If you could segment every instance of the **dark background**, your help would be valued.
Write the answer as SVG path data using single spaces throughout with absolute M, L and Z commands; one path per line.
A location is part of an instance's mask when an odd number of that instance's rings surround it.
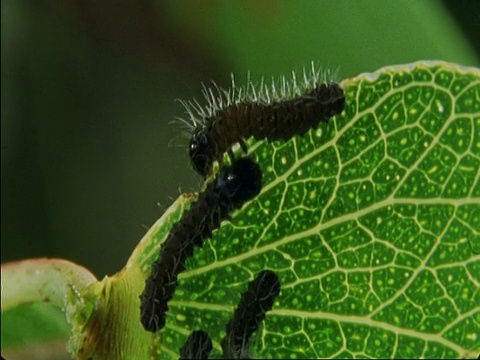
M 445 60 L 469 66 L 480 66 L 480 2 L 476 1 L 298 1 L 103 1 L 3 0 L 1 4 L 2 71 L 1 144 L 1 261 L 47 256 L 69 259 L 89 268 L 99 277 L 119 271 L 145 232 L 182 191 L 195 191 L 201 187 L 201 180 L 190 167 L 186 147 L 188 141 L 177 124 L 169 124 L 175 117 L 183 115 L 183 108 L 175 99 L 201 98 L 201 82 L 214 81 L 228 87 L 231 72 L 236 73 L 237 83 L 244 83 L 246 73 L 250 70 L 253 78 L 277 76 L 310 66 L 311 61 L 333 70 L 339 69 L 339 79 L 391 65 L 423 60 Z

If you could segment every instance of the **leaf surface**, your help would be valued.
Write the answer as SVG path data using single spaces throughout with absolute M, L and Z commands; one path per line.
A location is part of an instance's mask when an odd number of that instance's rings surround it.
M 140 294 L 160 247 L 172 226 L 196 196 L 182 195 L 140 242 L 123 270 L 67 297 L 68 318 L 74 329 L 69 350 L 79 358 L 178 358 L 179 350 L 192 330 L 202 329 L 208 332 L 213 341 L 212 357 L 221 357 L 220 343 L 225 334 L 225 327 L 250 280 L 263 269 L 275 270 L 280 279 L 282 290 L 266 320 L 252 340 L 252 356 L 272 358 L 380 357 L 385 358 L 442 358 L 477 357 L 480 349 L 480 70 L 441 62 L 422 62 L 385 68 L 342 82 L 346 97 L 346 110 L 328 123 L 288 142 L 249 142 L 251 155 L 259 162 L 263 172 L 263 187 L 260 195 L 235 214 L 189 260 L 170 306 L 165 329 L 154 335 L 145 331 L 140 323 Z
M 280 276 L 282 291 L 252 345 L 255 356 L 280 358 L 369 357 L 455 357 L 470 356 L 480 351 L 480 174 L 480 75 L 478 69 L 466 69 L 452 64 L 431 62 L 385 68 L 343 82 L 347 104 L 345 113 L 302 137 L 297 137 L 288 142 L 260 143 L 253 146 L 252 154 L 259 161 L 264 172 L 264 183 L 261 195 L 221 228 L 192 259 L 170 306 L 166 328 L 161 335 L 161 351 L 174 357 L 192 327 L 206 329 L 214 341 L 214 355 L 220 355 L 220 342 L 225 333 L 225 327 L 249 280 L 263 269 L 272 269 Z

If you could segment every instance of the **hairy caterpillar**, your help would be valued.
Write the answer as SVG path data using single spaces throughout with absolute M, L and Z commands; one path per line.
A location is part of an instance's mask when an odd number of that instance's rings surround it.
M 151 274 L 146 281 L 144 290 L 140 296 L 141 302 L 141 322 L 146 330 L 152 332 L 157 332 L 165 326 L 165 315 L 168 310 L 168 301 L 172 298 L 177 285 L 177 278 L 180 273 L 185 270 L 185 260 L 192 255 L 195 247 L 202 247 L 205 240 L 211 237 L 213 231 L 219 227 L 222 221 L 228 219 L 230 213 L 242 207 L 244 203 L 254 198 L 260 192 L 262 183 L 262 175 L 259 165 L 247 157 L 234 161 L 232 165 L 223 169 L 218 175 L 214 181 L 208 184 L 204 192 L 199 195 L 198 200 L 184 214 L 181 220 L 172 227 L 168 237 L 161 246 L 159 258 L 153 264 Z
M 256 278 L 248 284 L 248 290 L 242 296 L 239 304 L 235 311 L 232 319 L 226 326 L 227 333 L 221 344 L 223 351 L 224 358 L 236 359 L 249 358 L 249 353 L 250 337 L 259 327 L 261 323 L 266 317 L 266 313 L 272 308 L 274 300 L 280 294 L 280 283 L 277 275 L 273 271 L 265 270 L 258 274 Z
M 304 83 L 297 85 L 295 72 L 290 83 L 283 78 L 278 90 L 273 80 L 271 88 L 262 83 L 257 90 L 252 83 L 248 84 L 246 89 L 236 89 L 232 76 L 232 87 L 229 91 L 218 88 L 215 90 L 204 88 L 203 92 L 208 104 L 204 110 L 197 102 L 183 102 L 190 121 L 181 119 L 186 124 L 192 123 L 193 131 L 189 146 L 189 153 L 192 165 L 197 172 L 204 177 L 208 176 L 211 172 L 214 161 L 222 161 L 223 153 L 228 152 L 233 159 L 231 149 L 234 144 L 239 143 L 246 154 L 245 138 L 253 137 L 257 140 L 266 139 L 270 141 L 279 140 L 287 140 L 296 135 L 302 135 L 312 128 L 316 128 L 321 121 L 326 122 L 333 116 L 341 113 L 345 106 L 345 97 L 343 91 L 336 82 L 327 82 L 325 77 L 321 82 L 319 72 L 315 70 L 312 63 L 312 73 L 308 77 L 304 70 Z

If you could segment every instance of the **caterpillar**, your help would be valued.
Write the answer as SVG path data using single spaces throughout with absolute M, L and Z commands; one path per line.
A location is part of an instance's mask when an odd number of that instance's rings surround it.
M 326 122 L 333 116 L 341 113 L 345 107 L 345 97 L 342 89 L 336 82 L 327 82 L 325 76 L 321 82 L 320 76 L 312 64 L 311 77 L 304 72 L 304 84 L 297 85 L 295 72 L 290 83 L 283 78 L 279 90 L 273 80 L 271 88 L 264 85 L 263 80 L 258 90 L 250 81 L 245 89 L 236 89 L 232 76 L 232 89 L 227 91 L 216 86 L 216 91 L 204 87 L 203 92 L 208 104 L 204 110 L 197 101 L 183 103 L 190 120 L 178 118 L 185 124 L 190 124 L 193 131 L 189 145 L 189 154 L 192 165 L 196 172 L 205 177 L 211 173 L 214 161 L 222 162 L 223 154 L 227 151 L 233 160 L 233 154 L 231 149 L 234 144 L 239 143 L 243 151 L 248 153 L 245 140 L 250 137 L 254 137 L 257 141 L 265 138 L 269 141 L 280 140 L 288 140 L 296 135 L 303 135 L 309 130 L 317 127 L 321 121 Z
M 232 212 L 242 207 L 244 203 L 254 198 L 260 192 L 262 183 L 262 174 L 259 165 L 247 157 L 235 160 L 231 166 L 223 168 L 214 181 L 210 182 L 203 193 L 199 195 L 198 199 L 184 214 L 181 220 L 173 226 L 167 238 L 161 245 L 159 257 L 153 264 L 150 276 L 145 280 L 145 287 L 140 297 L 141 302 L 140 311 L 140 320 L 146 331 L 157 332 L 165 326 L 165 315 L 168 310 L 168 301 L 172 298 L 177 286 L 177 278 L 180 273 L 185 270 L 185 260 L 192 256 L 195 247 L 202 247 L 205 240 L 211 237 L 213 231 L 219 227 L 222 221 L 227 220 Z
M 207 332 L 200 330 L 196 330 L 191 333 L 185 343 L 179 351 L 180 353 L 180 359 L 207 359 L 212 349 L 212 342 Z
M 280 283 L 277 275 L 273 271 L 265 270 L 258 274 L 256 278 L 248 284 L 248 290 L 242 296 L 239 304 L 234 313 L 234 316 L 226 326 L 226 336 L 221 343 L 224 358 L 229 359 L 240 359 L 249 357 L 250 338 L 253 333 L 258 330 L 260 324 L 265 318 L 268 311 L 272 308 L 274 300 L 280 294 Z

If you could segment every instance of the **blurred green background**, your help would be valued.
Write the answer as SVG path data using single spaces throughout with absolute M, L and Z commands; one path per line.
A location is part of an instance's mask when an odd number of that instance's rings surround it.
M 183 116 L 184 110 L 175 99 L 201 98 L 201 82 L 213 81 L 228 87 L 231 71 L 237 75 L 237 82 L 243 83 L 248 70 L 254 78 L 277 76 L 309 66 L 311 61 L 333 70 L 339 69 L 339 79 L 374 70 L 380 67 L 426 59 L 451 61 L 470 66 L 480 67 L 480 1 L 279 1 L 275 0 L 221 1 L 103 1 L 3 0 L 1 4 L 2 73 L 1 144 L 1 262 L 43 256 L 65 258 L 86 266 L 99 277 L 119 271 L 144 233 L 181 192 L 200 189 L 201 180 L 190 167 L 186 147 L 188 141 L 177 124 L 168 124 L 177 116 Z

